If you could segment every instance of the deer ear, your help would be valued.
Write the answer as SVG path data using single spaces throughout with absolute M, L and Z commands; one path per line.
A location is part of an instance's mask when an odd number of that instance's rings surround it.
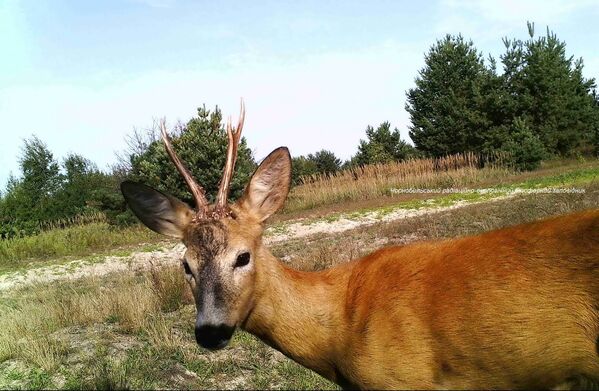
M 121 184 L 121 191 L 127 203 L 136 216 L 149 228 L 158 233 L 177 238 L 183 238 L 183 232 L 185 228 L 193 218 L 194 212 L 188 205 L 174 197 L 164 194 L 148 186 L 138 183 L 130 181 L 126 181 Z
M 247 211 L 258 218 L 261 223 L 282 207 L 288 194 L 290 188 L 291 174 L 291 158 L 287 147 L 279 147 L 269 154 L 262 162 L 253 175 L 246 189 L 243 197 L 239 202 L 240 206 Z

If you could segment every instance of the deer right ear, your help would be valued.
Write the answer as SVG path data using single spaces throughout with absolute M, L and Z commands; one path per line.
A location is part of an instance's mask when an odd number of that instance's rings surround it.
M 279 147 L 269 154 L 262 162 L 251 178 L 250 182 L 246 188 L 244 195 L 239 202 L 242 208 L 258 218 L 261 223 L 282 207 L 289 192 L 291 179 L 291 158 L 287 147 Z
M 130 181 L 125 181 L 121 183 L 121 191 L 127 203 L 136 216 L 149 228 L 158 233 L 177 238 L 183 238 L 183 232 L 185 228 L 193 218 L 194 212 L 188 205 L 174 197 L 164 194 L 150 187 L 143 184 Z

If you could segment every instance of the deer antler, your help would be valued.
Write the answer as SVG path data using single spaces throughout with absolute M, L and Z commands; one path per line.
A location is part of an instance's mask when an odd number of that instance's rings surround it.
M 161 119 L 160 123 L 162 138 L 167 152 L 177 169 L 184 178 L 193 195 L 196 202 L 197 210 L 197 217 L 202 218 L 206 216 L 208 208 L 208 202 L 206 198 L 204 189 L 195 181 L 187 168 L 175 153 L 165 126 L 165 119 Z
M 233 174 L 237 156 L 238 148 L 245 117 L 245 107 L 243 99 L 241 101 L 240 115 L 237 127 L 233 129 L 230 116 L 226 127 L 228 138 L 228 143 L 226 160 L 221 181 L 219 187 L 216 203 L 216 209 L 221 210 L 225 208 L 227 204 L 228 193 L 231 179 Z

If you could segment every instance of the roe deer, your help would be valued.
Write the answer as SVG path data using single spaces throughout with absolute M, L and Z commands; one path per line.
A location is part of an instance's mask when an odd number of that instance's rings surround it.
M 286 147 L 277 148 L 260 163 L 239 201 L 227 204 L 227 191 L 234 167 L 245 111 L 243 105 L 238 128 L 227 125 L 229 144 L 225 168 L 215 205 L 210 206 L 203 191 L 174 152 L 163 122 L 162 134 L 166 149 L 191 189 L 197 204 L 196 212 L 180 200 L 138 183 L 124 182 L 121 187 L 129 206 L 144 224 L 156 232 L 182 239 L 186 249 L 182 264 L 196 301 L 195 337 L 199 345 L 212 350 L 225 347 L 237 327 L 246 330 L 294 360 L 344 387 L 376 389 L 564 388 L 590 384 L 599 378 L 599 210 L 592 210 L 462 238 L 385 248 L 359 259 L 319 272 L 296 271 L 275 258 L 262 243 L 263 222 L 283 206 L 290 187 L 291 159 Z

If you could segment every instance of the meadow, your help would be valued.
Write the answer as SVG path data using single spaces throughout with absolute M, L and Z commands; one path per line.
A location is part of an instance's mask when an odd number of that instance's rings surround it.
M 560 160 L 550 161 L 540 169 L 533 172 L 518 172 L 502 165 L 497 158 L 494 164 L 475 154 L 464 154 L 438 159 L 417 159 L 355 168 L 341 171 L 335 175 L 304 178 L 302 184 L 293 187 L 283 210 L 273 218 L 271 222 L 278 223 L 294 219 L 326 217 L 335 212 L 354 212 L 360 210 L 382 208 L 404 203 L 407 208 L 431 199 L 457 201 L 461 199 L 473 199 L 473 195 L 456 193 L 449 195 L 430 193 L 419 194 L 401 192 L 402 189 L 414 189 L 469 188 L 519 186 L 527 187 L 538 186 L 575 185 L 577 180 L 588 181 L 599 174 L 599 161 Z M 61 262 L 101 254 L 117 254 L 130 251 L 145 244 L 163 244 L 167 239 L 139 225 L 125 227 L 111 226 L 101 213 L 43 226 L 41 232 L 37 235 L 0 240 L 0 274 L 41 264 Z M 486 198 L 499 195 L 499 190 Z
M 158 388 L 231 389 L 338 389 L 335 385 L 288 359 L 247 333 L 238 331 L 229 347 L 213 354 L 196 346 L 193 331 L 195 308 L 179 266 L 149 267 L 143 270 L 133 269 L 101 277 L 91 276 L 79 279 L 31 285 L 0 292 L 0 389 L 154 389 Z M 403 180 L 392 179 L 376 170 L 365 172 L 359 181 L 352 180 L 347 173 L 336 177 L 315 179 L 295 189 L 286 209 L 273 222 L 276 226 L 292 220 L 325 217 L 334 223 L 334 215 L 343 211 L 376 210 L 383 211 L 392 206 L 403 205 L 407 208 L 416 208 L 436 202 L 440 207 L 469 198 L 464 194 L 393 195 L 388 190 L 396 186 L 467 187 L 497 188 L 497 194 L 478 203 L 411 218 L 363 226 L 343 232 L 317 234 L 278 242 L 270 247 L 274 254 L 300 270 L 318 270 L 359 257 L 383 246 L 463 236 L 578 210 L 599 207 L 599 162 L 555 161 L 535 172 L 518 173 L 496 167 L 478 168 L 478 164 L 455 165 L 433 174 L 423 161 L 403 166 L 379 167 L 379 170 L 405 170 Z M 68 227 L 48 229 L 36 237 L 17 239 L 4 245 L 0 258 L 5 271 L 29 268 L 40 263 L 64 261 L 70 257 L 125 252 L 138 248 L 144 243 L 164 244 L 163 239 L 139 226 L 116 229 L 107 226 L 101 220 Z M 580 189 L 585 192 L 549 194 L 524 193 L 508 198 L 503 197 L 505 189 L 556 187 Z M 372 190 L 373 183 L 381 183 L 377 190 Z M 471 200 L 482 201 L 479 195 Z

